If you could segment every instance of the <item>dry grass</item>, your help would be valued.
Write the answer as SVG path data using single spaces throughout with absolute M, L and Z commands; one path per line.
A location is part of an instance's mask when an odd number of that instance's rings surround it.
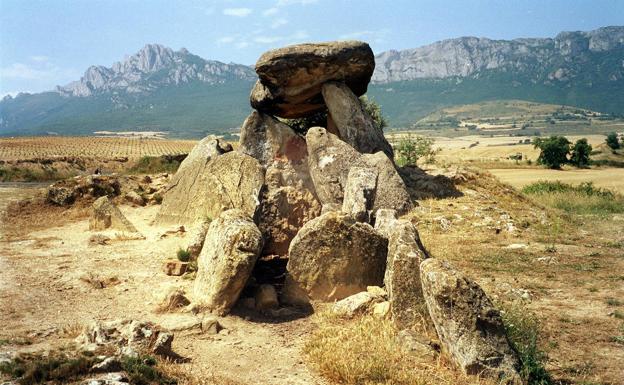
M 89 272 L 82 276 L 80 280 L 86 283 L 96 289 L 103 289 L 107 287 L 118 285 L 120 281 L 116 276 L 110 277 L 102 277 Z
M 455 385 L 468 384 L 489 384 L 486 380 L 477 377 L 464 375 L 450 366 L 442 357 L 435 360 L 412 355 L 403 348 L 396 335 L 397 331 L 391 321 L 371 316 L 365 316 L 349 320 L 341 318 L 328 312 L 322 312 L 314 316 L 317 327 L 305 345 L 304 350 L 313 367 L 325 377 L 336 383 L 345 384 L 394 384 L 398 385 L 437 384 L 451 384 Z
M 158 368 L 164 375 L 177 381 L 177 385 L 245 385 L 244 383 L 225 377 L 216 375 L 212 372 L 208 372 L 197 365 L 181 365 L 171 361 L 165 360 L 160 360 L 158 363 Z
M 90 215 L 91 205 L 92 202 L 86 200 L 78 202 L 70 207 L 63 207 L 47 204 L 44 197 L 37 197 L 31 199 L 16 201 L 10 203 L 2 215 L 1 225 L 3 234 L 8 238 L 18 238 L 24 236 L 30 232 L 60 226 L 66 223 L 81 220 L 86 218 Z

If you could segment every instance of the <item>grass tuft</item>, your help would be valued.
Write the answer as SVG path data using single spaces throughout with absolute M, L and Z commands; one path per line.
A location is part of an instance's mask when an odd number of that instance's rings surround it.
M 549 385 L 554 383 L 550 375 L 546 370 L 544 366 L 547 360 L 547 355 L 538 346 L 540 325 L 535 315 L 528 311 L 519 304 L 501 306 L 501 312 L 509 339 L 513 347 L 517 352 L 519 356 L 521 364 L 520 373 L 522 377 L 528 385 Z
M 188 249 L 179 248 L 176 254 L 179 261 L 184 262 L 189 262 L 191 258 L 191 254 L 188 250 Z
M 575 186 L 557 181 L 553 182 L 547 181 L 540 181 L 528 185 L 523 188 L 522 192 L 533 197 L 542 204 L 574 214 L 603 216 L 609 214 L 624 213 L 624 196 L 610 190 L 596 187 L 590 182 L 581 183 L 580 185 Z

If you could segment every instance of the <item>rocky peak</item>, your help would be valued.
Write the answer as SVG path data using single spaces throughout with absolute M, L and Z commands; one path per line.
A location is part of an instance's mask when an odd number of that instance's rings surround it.
M 376 65 L 373 81 L 377 83 L 412 80 L 422 78 L 468 77 L 485 70 L 501 69 L 524 73 L 539 71 L 547 73 L 556 69 L 550 67 L 561 60 L 556 59 L 582 55 L 592 52 L 607 51 L 624 47 L 624 27 L 612 26 L 586 32 L 562 32 L 554 38 L 525 38 L 510 40 L 494 40 L 486 38 L 466 37 L 444 40 L 422 47 L 400 51 L 392 50 L 376 54 Z
M 159 44 L 148 44 L 135 54 L 127 57 L 122 61 L 114 63 L 110 68 L 102 66 L 90 66 L 81 79 L 62 87 L 57 87 L 57 91 L 63 95 L 85 97 L 100 93 L 113 91 L 117 92 L 138 93 L 150 92 L 163 85 L 178 85 L 195 81 L 213 84 L 239 79 L 250 80 L 254 78 L 253 70 L 246 66 L 205 60 L 183 48 L 177 51 Z

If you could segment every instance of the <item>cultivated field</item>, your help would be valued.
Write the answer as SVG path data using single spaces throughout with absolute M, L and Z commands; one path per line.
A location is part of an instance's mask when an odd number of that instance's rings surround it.
M 197 142 L 190 140 L 168 140 L 122 137 L 17 137 L 15 138 L 0 138 L 0 159 L 4 161 L 56 157 L 101 157 L 105 158 L 126 157 L 130 159 L 140 158 L 144 156 L 150 156 L 171 155 L 188 153 Z
M 607 188 L 624 194 L 624 169 L 618 168 L 584 169 L 568 169 L 564 171 L 557 170 L 541 169 L 492 169 L 488 170 L 500 180 L 517 188 L 521 188 L 531 183 L 542 180 L 549 181 L 560 181 L 566 183 L 575 185 L 586 182 L 591 182 L 598 187 Z

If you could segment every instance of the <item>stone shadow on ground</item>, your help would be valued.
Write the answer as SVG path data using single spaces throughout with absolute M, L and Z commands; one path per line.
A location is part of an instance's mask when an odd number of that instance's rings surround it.
M 420 200 L 429 198 L 440 199 L 454 197 L 460 197 L 464 194 L 456 188 L 456 184 L 462 181 L 462 175 L 457 172 L 449 176 L 440 174 L 436 175 L 429 174 L 425 171 L 415 166 L 396 167 L 398 172 L 405 184 L 412 200 Z
M 314 312 L 312 306 L 306 307 L 281 307 L 277 309 L 263 312 L 258 310 L 246 308 L 238 302 L 237 305 L 231 310 L 230 315 L 239 317 L 254 323 L 277 324 L 286 323 L 290 322 L 311 316 Z

